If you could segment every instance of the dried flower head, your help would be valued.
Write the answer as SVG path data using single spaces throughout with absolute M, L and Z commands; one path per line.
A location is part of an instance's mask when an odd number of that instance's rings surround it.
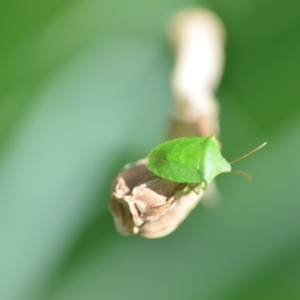
M 143 159 L 135 163 L 125 166 L 118 176 L 113 185 L 112 190 L 112 196 L 110 201 L 109 208 L 114 218 L 117 229 L 121 235 L 139 234 L 148 238 L 155 238 L 164 236 L 174 231 L 198 202 L 202 194 L 196 195 L 194 191 L 182 192 L 186 184 L 172 182 L 159 178 L 149 171 L 147 167 L 147 160 Z

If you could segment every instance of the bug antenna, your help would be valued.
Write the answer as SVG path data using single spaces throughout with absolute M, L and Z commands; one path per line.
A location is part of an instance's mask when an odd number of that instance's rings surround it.
M 247 180 L 251 181 L 252 179 L 251 175 L 250 175 L 246 172 L 238 170 L 234 170 L 227 173 L 231 173 L 240 174 L 246 177 L 247 179 Z
M 232 164 L 245 158 L 249 156 L 265 146 L 268 143 L 266 142 L 265 142 L 253 150 L 239 158 L 234 160 L 234 161 L 228 163 L 231 164 Z

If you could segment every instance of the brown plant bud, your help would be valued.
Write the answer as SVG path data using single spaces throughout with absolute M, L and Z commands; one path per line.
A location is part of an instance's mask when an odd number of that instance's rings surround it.
M 110 201 L 109 208 L 113 216 L 118 232 L 123 235 L 138 234 L 148 238 L 156 238 L 164 236 L 174 231 L 198 202 L 202 194 L 196 195 L 194 191 L 182 192 L 186 184 L 171 182 L 158 177 L 148 170 L 147 165 L 147 160 L 143 159 L 135 163 L 125 166 L 118 176 L 113 185 L 112 190 L 112 196 Z

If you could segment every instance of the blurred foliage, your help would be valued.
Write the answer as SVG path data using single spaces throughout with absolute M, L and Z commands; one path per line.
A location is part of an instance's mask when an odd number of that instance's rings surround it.
M 300 2 L 295 0 L 279 1 L 263 0 L 239 1 L 208 0 L 204 2 L 178 0 L 154 1 L 108 1 L 104 0 L 48 1 L 0 1 L 0 238 L 0 299 L 12 300 L 71 299 L 179 299 L 300 299 L 299 193 L 297 189 L 300 131 L 299 105 L 300 87 L 297 80 L 300 67 Z M 227 28 L 227 62 L 223 81 L 218 93 L 221 107 L 221 124 L 224 155 L 230 161 L 267 139 L 268 147 L 234 167 L 249 172 L 254 178 L 252 184 L 235 175 L 220 176 L 217 180 L 222 202 L 212 210 L 199 205 L 175 233 L 162 239 L 148 240 L 138 237 L 121 238 L 115 231 L 112 219 L 106 209 L 111 181 L 125 163 L 142 158 L 165 137 L 168 117 L 173 109 L 169 79 L 172 68 L 172 54 L 166 38 L 165 28 L 170 17 L 180 9 L 194 5 L 209 7 L 220 15 Z

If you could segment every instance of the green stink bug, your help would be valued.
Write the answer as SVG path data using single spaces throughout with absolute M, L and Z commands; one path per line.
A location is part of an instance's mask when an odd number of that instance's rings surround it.
M 212 135 L 208 137 L 188 137 L 175 139 L 161 144 L 151 151 L 148 157 L 148 167 L 151 172 L 160 177 L 167 180 L 180 183 L 185 183 L 188 185 L 197 185 L 196 193 L 198 194 L 201 187 L 204 191 L 208 185 L 218 174 L 231 172 L 231 163 L 235 162 L 253 153 L 265 145 L 265 143 L 242 157 L 230 163 L 227 162 L 222 156 L 216 138 Z M 247 176 L 247 174 L 243 172 L 237 171 L 238 172 Z

